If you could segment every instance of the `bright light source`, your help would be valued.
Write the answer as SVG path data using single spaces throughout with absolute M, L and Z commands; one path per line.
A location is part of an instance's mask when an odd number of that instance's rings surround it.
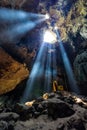
M 49 14 L 46 14 L 45 17 L 47 19 L 51 18 L 50 17 Z
M 56 30 L 59 28 L 56 26 L 53 28 Z
M 44 42 L 52 44 L 56 42 L 57 41 L 56 36 L 56 34 L 50 30 L 47 30 L 44 35 L 44 40 L 43 38 Z

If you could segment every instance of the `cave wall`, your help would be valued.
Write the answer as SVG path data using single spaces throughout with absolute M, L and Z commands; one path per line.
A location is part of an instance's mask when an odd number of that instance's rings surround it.
M 85 83 L 83 82 L 87 80 L 87 74 L 85 77 L 86 70 L 87 69 L 83 70 L 87 65 L 86 60 L 83 64 L 83 62 L 86 56 L 86 51 L 82 48 L 86 48 L 87 46 L 87 1 L 85 0 L 73 0 L 69 1 L 69 0 L 64 1 L 58 0 L 53 1 L 51 0 L 48 1 L 44 0 L 36 0 L 38 1 L 32 0 L 11 0 L 13 1 L 8 0 L 4 0 L 0 1 L 0 7 L 4 7 L 13 9 L 22 10 L 29 12 L 33 12 L 42 14 L 49 13 L 51 18 L 51 19 L 46 21 L 43 23 L 39 25 L 33 30 L 32 30 L 26 34 L 25 34 L 18 39 L 16 40 L 15 38 L 15 43 L 9 43 L 8 38 L 6 42 L 4 38 L 3 38 L 2 42 L 0 39 L 0 45 L 11 57 L 17 61 L 27 65 L 28 69 L 30 69 L 31 71 L 32 63 L 35 54 L 34 53 L 34 48 L 37 54 L 38 52 L 39 48 L 42 41 L 41 36 L 42 38 L 44 27 L 49 26 L 51 27 L 55 25 L 58 27 L 62 41 L 67 52 L 70 62 L 72 65 L 72 67 L 74 70 L 78 85 L 79 84 Z M 56 48 L 57 52 L 58 60 L 57 58 L 58 64 L 58 68 L 63 64 L 60 57 L 59 47 L 57 46 Z M 2 24 L 0 24 L 3 30 L 4 26 L 7 28 L 5 24 L 2 27 Z M 80 56 L 82 60 L 80 61 L 81 63 L 80 65 L 79 62 Z M 74 65 L 73 67 L 73 63 L 74 61 Z M 82 53 L 79 52 L 83 51 L 82 52 Z M 85 42 L 85 46 L 84 44 Z M 80 70 L 81 68 L 81 72 Z M 84 72 L 85 70 L 85 74 Z

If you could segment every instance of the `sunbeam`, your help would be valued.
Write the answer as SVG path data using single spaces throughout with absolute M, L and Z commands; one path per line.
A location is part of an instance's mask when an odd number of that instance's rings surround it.
M 21 11 L 8 9 L 4 8 L 0 8 L 0 27 L 1 27 L 0 30 L 1 31 L 0 36 L 0 41 L 3 42 L 8 42 L 6 41 L 12 42 L 16 42 L 18 38 L 18 37 L 23 35 L 27 32 L 34 28 L 40 23 L 46 20 L 47 19 L 46 15 L 32 13 L 28 13 Z M 2 28 L 2 24 L 4 24 L 4 22 L 7 26 L 2 29 L 1 28 Z
M 69 60 L 66 53 L 64 48 L 62 44 L 62 43 L 58 30 L 59 29 L 55 27 L 55 32 L 49 29 L 45 31 L 43 39 L 43 42 L 41 46 L 35 62 L 34 64 L 28 80 L 27 83 L 23 96 L 21 99 L 21 102 L 25 102 L 30 98 L 32 97 L 31 93 L 34 88 L 35 90 L 35 86 L 36 86 L 36 90 L 38 85 L 41 87 L 41 81 L 37 81 L 42 77 L 44 77 L 45 80 L 43 86 L 42 84 L 43 90 L 43 91 L 48 92 L 51 90 L 50 85 L 53 80 L 56 80 L 57 74 L 57 69 L 55 45 L 54 43 L 56 43 L 58 37 L 58 40 L 62 56 L 68 79 L 71 87 L 71 90 L 76 92 L 79 93 L 79 90 L 76 84 L 76 82 L 74 78 L 73 72 L 70 65 Z M 27 32 L 34 28 L 40 23 L 50 18 L 50 17 L 48 14 L 44 15 L 40 14 L 28 13 L 22 11 L 6 9 L 7 8 L 0 8 L 0 23 L 3 22 L 11 22 L 11 24 L 7 30 L 6 29 L 2 31 L 1 32 L 0 36 L 0 40 L 8 41 L 13 42 L 11 41 L 16 41 L 17 37 L 24 35 Z M 5 36 L 5 40 L 4 38 Z M 2 15 L 3 14 L 5 15 Z M 44 44 L 45 43 L 47 44 Z
M 4 41 L 7 40 L 11 42 L 11 41 L 15 41 L 17 37 L 24 34 L 28 31 L 34 28 L 36 24 L 32 22 L 28 22 L 30 21 L 26 22 L 12 26 L 11 28 L 10 26 L 8 30 L 5 30 L 1 33 L 0 38 L 3 39 L 5 37 Z
M 53 62 L 53 71 L 54 69 L 53 74 L 53 80 L 55 80 L 57 76 L 57 67 L 56 56 L 56 52 L 55 43 L 53 46 L 53 57 L 52 62 L 53 60 L 52 64 Z
M 48 51 L 51 49 L 51 45 L 48 45 L 47 48 L 47 57 L 46 62 L 45 75 L 44 88 L 44 92 L 48 92 L 52 89 L 50 87 L 52 74 L 51 65 L 51 53 Z
M 27 100 L 32 98 L 32 96 L 31 92 L 33 91 L 34 94 L 34 90 L 37 89 L 38 89 L 38 88 L 34 86 L 39 86 L 39 90 L 40 89 L 42 89 L 43 92 L 50 92 L 52 90 L 51 85 L 52 80 L 56 78 L 57 74 L 56 59 L 55 44 L 54 44 L 55 43 L 54 39 L 56 39 L 54 35 L 55 34 L 50 32 L 49 35 L 50 38 L 52 35 L 51 42 L 49 38 L 46 43 L 46 39 L 45 39 L 48 35 L 48 33 L 44 33 L 43 42 L 41 45 L 39 52 L 36 59 L 33 67 L 28 80 L 27 85 L 25 89 L 24 94 L 21 99 L 21 102 L 26 102 Z M 44 77 L 44 83 L 40 83 L 43 81 L 41 81 L 41 77 Z M 53 44 L 53 42 L 54 40 L 54 42 Z
M 1 32 L 0 36 L 0 40 L 8 41 L 7 40 L 10 42 L 15 41 L 17 37 L 22 35 L 34 28 L 35 26 L 45 20 L 46 19 L 42 19 L 40 20 L 35 21 L 37 22 L 29 21 L 28 21 L 21 23 L 18 24 L 13 26 L 10 26 L 8 30 L 5 30 Z M 5 36 L 5 40 L 4 38 Z
M 67 55 L 62 43 L 62 41 L 60 37 L 58 29 L 55 29 L 57 36 L 58 40 L 61 53 L 63 61 L 65 68 L 66 72 L 69 82 L 70 86 L 72 91 L 77 93 L 80 94 L 80 89 L 79 91 L 78 87 L 76 83 L 76 81 L 74 77 L 74 76 L 70 63 Z
M 40 81 L 38 82 L 38 80 L 43 74 L 44 72 L 44 61 L 45 63 L 44 59 L 45 61 L 45 56 L 43 56 L 43 53 L 46 54 L 45 51 L 45 47 L 43 43 L 42 43 L 39 51 L 36 59 L 32 69 L 28 80 L 27 83 L 24 93 L 20 101 L 20 102 L 24 103 L 22 102 L 26 102 L 29 98 L 32 98 L 32 93 L 31 95 L 32 90 L 34 90 L 35 89 L 35 84 L 36 86 L 35 81 L 36 83 L 37 81 L 39 84 Z M 39 88 L 36 88 L 36 90 L 37 89 Z
M 19 10 L 10 9 L 4 8 L 0 8 L 0 22 L 4 22 L 2 21 L 7 22 L 12 22 L 10 23 L 17 21 L 17 22 L 27 20 L 32 20 L 36 19 L 41 18 L 47 19 L 46 15 L 33 13 L 26 12 Z

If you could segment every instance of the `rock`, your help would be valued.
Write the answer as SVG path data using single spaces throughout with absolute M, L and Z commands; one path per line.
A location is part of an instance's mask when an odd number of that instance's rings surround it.
M 37 108 L 37 111 L 42 112 L 44 109 L 42 105 L 43 104 L 39 104 Z
M 86 121 L 87 123 L 87 111 L 85 111 L 84 114 L 84 118 Z
M 39 102 L 35 101 L 33 104 L 34 108 L 37 109 L 39 104 Z
M 39 97 L 38 99 L 37 97 L 37 102 L 39 102 L 44 101 L 43 97 Z
M 26 0 L 22 3 L 21 8 L 26 11 L 33 12 L 37 11 L 37 7 L 39 3 L 39 0 L 35 1 L 33 0 L 27 1 L 29 0 Z
M 74 70 L 77 82 L 78 82 L 79 87 L 82 94 L 87 95 L 87 90 L 86 92 L 87 86 L 86 87 L 87 79 L 87 68 L 86 70 L 87 66 L 87 49 L 83 48 L 81 50 L 83 51 L 79 52 L 81 53 L 77 55 L 74 61 Z
M 14 60 L 13 59 L 13 58 L 6 53 L 1 47 L 0 50 L 0 95 L 8 92 L 16 88 L 17 85 L 21 82 L 28 77 L 29 73 L 28 69 L 22 64 L 21 64 L 18 62 Z
M 48 102 L 46 99 L 46 101 L 42 101 L 42 103 L 41 103 L 44 109 L 47 109 L 48 105 L 47 106 Z
M 19 0 L 9 1 L 3 0 L 1 1 L 0 2 L 0 6 L 11 8 L 17 8 L 18 9 L 24 7 L 30 9 L 31 5 L 33 9 L 34 8 L 36 4 L 37 6 L 38 2 L 34 2 L 34 0 L 29 0 L 31 1 L 25 0 Z M 28 10 L 31 11 L 33 10 Z
M 87 76 L 86 78 L 87 74 L 86 76 L 87 70 L 86 71 L 87 65 L 87 50 L 83 50 L 82 53 L 78 54 L 75 59 L 74 64 L 74 68 L 76 76 L 78 82 L 81 83 L 79 82 L 83 83 L 87 81 Z
M 0 124 L 0 130 L 8 130 L 8 123 L 6 121 L 2 121 L 1 119 Z
M 56 96 L 54 95 L 56 94 L 52 93 L 50 95 L 49 93 L 49 98 L 52 98 Z
M 14 110 L 12 110 L 20 115 L 20 119 L 22 120 L 26 120 L 32 117 L 32 116 L 34 112 L 34 107 L 31 106 L 31 107 L 21 104 L 17 103 L 14 107 Z
M 69 97 L 65 96 L 67 97 L 64 96 L 64 101 L 70 104 L 74 104 L 75 103 L 74 99 L 70 96 Z
M 36 112 L 35 110 L 34 114 L 34 118 L 37 118 L 40 114 L 40 112 Z
M 46 114 L 47 116 L 48 112 L 47 109 L 45 110 L 43 110 L 41 114 L 45 114 L 44 115 Z
M 80 35 L 85 39 L 87 39 L 87 25 L 85 25 L 87 24 L 83 25 L 82 29 L 81 27 Z
M 74 128 L 78 130 L 85 130 L 85 127 L 81 119 L 78 119 L 76 116 L 75 118 L 71 118 L 68 124 L 69 126 L 68 125 L 69 130 L 70 128 Z
M 0 114 L 3 110 L 2 107 L 1 109 L 0 107 Z
M 23 121 L 19 121 L 17 122 L 16 122 L 14 130 L 39 130 L 38 124 L 32 121 L 28 121 L 22 122 Z
M 25 105 L 31 107 L 35 101 L 36 100 L 31 100 L 33 101 L 27 102 L 26 101 Z
M 14 120 L 15 121 L 19 119 L 19 115 L 15 113 L 11 112 L 6 112 L 8 113 L 2 112 L 4 113 L 0 113 L 0 120 L 6 120 L 4 121 Z
M 48 99 L 49 95 L 50 94 L 47 93 L 43 94 L 43 99 L 45 99 L 43 100 Z
M 0 114 L 0 124 L 1 130 L 86 130 L 87 126 L 87 112 L 86 108 L 82 105 L 79 105 L 74 99 L 77 96 L 73 94 L 68 93 L 70 92 L 60 92 L 60 96 L 58 92 L 56 93 L 48 93 L 48 95 L 54 95 L 56 96 L 52 96 L 47 99 L 43 100 L 38 100 L 37 98 L 34 103 L 33 103 L 31 107 L 23 104 L 17 103 L 14 107 L 14 109 L 10 109 L 14 112 L 6 112 L 2 111 Z M 86 97 L 84 100 L 84 103 L 86 103 Z M 73 104 L 71 101 L 73 100 Z M 6 107 L 4 106 L 2 107 L 5 107 L 6 110 Z M 80 98 L 78 95 L 77 98 L 79 97 Z M 72 107 L 69 106 L 73 105 L 72 106 Z M 62 95 L 62 100 L 61 98 Z M 70 97 L 70 102 L 69 100 Z M 9 108 L 11 107 L 10 105 Z M 1 108 L 3 109 L 5 108 Z
M 48 115 L 52 117 L 54 119 L 58 118 L 62 118 L 70 116 L 74 114 L 75 113 L 73 109 L 69 107 L 66 103 L 60 100 L 56 99 L 50 100 L 49 98 L 48 103 L 48 109 L 47 107 L 48 111 Z
M 59 122 L 61 123 L 58 123 L 57 130 L 63 130 L 64 129 L 64 125 L 63 122 Z
M 8 130 L 14 130 L 15 123 L 12 119 L 12 121 L 9 121 L 8 126 Z

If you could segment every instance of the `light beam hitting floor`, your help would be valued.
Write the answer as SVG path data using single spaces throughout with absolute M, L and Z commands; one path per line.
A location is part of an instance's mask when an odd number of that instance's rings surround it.
M 71 89 L 71 91 L 76 92 L 78 94 L 80 94 L 80 89 L 79 91 L 78 87 L 76 83 L 76 81 L 74 77 L 74 76 L 70 63 L 67 55 L 65 50 L 63 46 L 63 44 L 60 36 L 59 33 L 58 29 L 55 30 L 57 35 L 58 40 L 61 53 L 64 65 L 68 79 Z
M 55 79 L 56 81 L 57 73 L 57 68 L 56 57 L 56 53 L 55 44 L 48 44 L 47 58 L 46 68 L 45 73 L 45 82 L 44 80 L 45 84 L 44 87 L 45 91 L 43 92 L 48 92 L 52 91 L 52 83 Z
M 34 91 L 37 91 L 37 89 L 39 93 L 41 89 L 42 91 L 42 93 L 47 92 L 48 92 L 53 88 L 50 88 L 50 84 L 52 79 L 50 78 L 52 78 L 52 74 L 54 75 L 56 75 L 52 73 L 56 73 L 56 72 L 55 68 L 53 71 L 51 67 L 52 67 L 52 63 L 50 62 L 54 62 L 54 67 L 55 65 L 54 69 L 56 66 L 56 61 L 55 63 L 56 58 L 54 57 L 53 56 L 53 60 L 51 54 L 49 51 L 51 48 L 52 50 L 51 45 L 48 45 L 48 46 L 43 43 L 44 44 L 42 44 L 37 57 L 31 72 L 29 78 L 27 82 L 27 86 L 26 87 L 23 95 L 21 99 L 21 103 L 23 103 L 31 99 L 34 93 Z M 44 77 L 43 82 L 43 84 L 40 79 L 42 77 Z M 37 97 L 42 96 L 40 95 L 39 95 L 35 93 Z M 39 86 L 37 84 L 38 82 Z M 55 54 L 55 51 L 54 52 Z
M 36 59 L 32 69 L 28 80 L 27 83 L 24 93 L 20 101 L 22 103 L 26 102 L 27 100 L 32 98 L 32 94 L 34 93 L 30 93 L 33 91 L 32 90 L 38 89 L 36 86 L 35 82 L 36 82 L 40 83 L 40 79 L 39 78 L 43 75 L 44 71 L 44 69 L 45 63 L 44 65 L 45 61 L 45 56 L 42 55 L 45 54 L 46 54 L 46 49 L 44 45 L 44 44 L 43 42 L 40 48 L 39 52 Z M 43 88 L 43 85 L 42 86 Z

